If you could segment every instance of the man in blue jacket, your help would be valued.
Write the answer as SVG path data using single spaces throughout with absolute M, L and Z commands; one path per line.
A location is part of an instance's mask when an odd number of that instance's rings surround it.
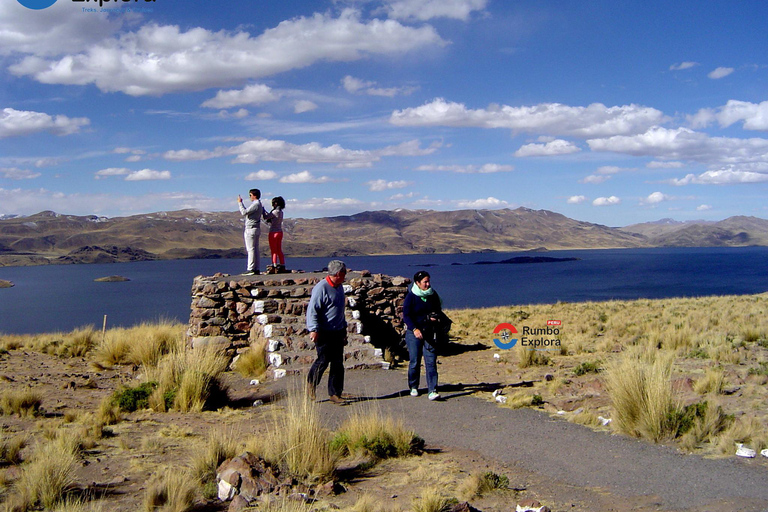
M 329 401 L 342 405 L 346 403 L 342 396 L 344 381 L 344 347 L 347 343 L 347 322 L 345 316 L 345 299 L 343 285 L 347 271 L 346 265 L 340 260 L 329 261 L 327 276 L 313 287 L 305 321 L 310 334 L 310 340 L 315 343 L 317 358 L 309 370 L 308 379 L 308 394 L 314 401 L 316 389 L 326 369 L 330 365 L 328 384 Z

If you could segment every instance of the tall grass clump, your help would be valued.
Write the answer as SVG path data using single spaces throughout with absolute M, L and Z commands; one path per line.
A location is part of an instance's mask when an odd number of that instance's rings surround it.
M 191 510 L 195 502 L 197 481 L 189 475 L 187 471 L 181 471 L 176 468 L 167 468 L 163 471 L 155 474 L 152 482 L 145 492 L 144 501 L 144 512 L 154 512 L 159 509 L 165 512 L 186 512 Z
M 39 414 L 42 401 L 41 395 L 37 392 L 30 389 L 22 390 L 7 390 L 0 393 L 0 413 L 3 415 L 11 415 L 15 414 L 21 417 L 31 417 Z
M 21 460 L 21 450 L 27 445 L 27 437 L 23 435 L 21 436 L 9 437 L 0 431 L 0 466 L 20 464 Z
M 451 499 L 445 496 L 436 488 L 427 488 L 418 496 L 414 499 L 412 509 L 413 512 L 446 512 L 450 507 L 452 503 Z
M 366 456 L 381 459 L 404 456 L 414 453 L 418 453 L 423 446 L 423 441 L 411 431 L 405 428 L 402 421 L 388 416 L 384 417 L 378 407 L 374 405 L 357 408 L 342 424 L 331 441 L 331 447 L 342 456 Z
M 286 410 L 275 413 L 268 434 L 251 437 L 247 443 L 247 450 L 257 455 L 291 475 L 301 480 L 312 482 L 326 480 L 332 476 L 335 471 L 338 454 L 330 449 L 330 433 L 324 427 L 319 414 L 318 405 L 307 397 L 306 393 L 296 392 L 288 396 Z
M 184 345 L 183 335 L 184 327 L 180 324 L 168 321 L 162 320 L 155 324 L 144 323 L 128 328 L 117 328 L 108 330 L 103 340 L 96 348 L 94 352 L 94 360 L 103 365 L 109 367 L 119 364 L 133 364 L 148 367 L 155 367 L 163 356 L 175 350 L 180 350 Z
M 488 494 L 495 491 L 503 491 L 509 489 L 509 481 L 508 477 L 489 471 L 481 473 L 474 473 L 461 483 L 458 490 L 460 494 L 467 499 L 470 499 Z
M 524 346 L 519 342 L 515 347 L 518 358 L 518 366 L 521 368 L 527 368 L 533 366 L 544 366 L 550 363 L 550 359 L 545 351 L 532 349 Z
M 233 369 L 246 378 L 262 376 L 266 372 L 267 364 L 267 339 L 262 339 L 251 344 L 248 349 L 241 353 L 238 357 Z
M 64 436 L 55 439 L 40 445 L 36 448 L 28 464 L 23 467 L 21 475 L 14 485 L 14 493 L 10 498 L 8 504 L 10 510 L 23 512 L 41 506 L 46 509 L 53 508 L 65 500 L 67 491 L 74 483 L 74 473 L 78 465 L 79 455 L 79 443 Z
M 215 481 L 217 469 L 221 463 L 228 459 L 236 456 L 240 448 L 239 436 L 221 429 L 214 429 L 209 432 L 205 445 L 201 450 L 197 450 L 190 463 L 192 475 L 196 479 L 203 484 Z
M 676 435 L 675 419 L 679 408 L 673 396 L 671 381 L 672 354 L 659 353 L 652 351 L 635 351 L 627 353 L 606 371 L 606 382 L 614 412 L 613 416 L 615 428 L 622 433 L 651 440 L 655 442 Z
M 223 400 L 224 390 L 219 380 L 220 375 L 227 369 L 228 357 L 218 348 L 210 345 L 191 350 L 184 349 L 172 351 L 161 359 L 157 367 L 147 372 L 148 381 L 157 382 L 157 387 L 150 397 L 149 406 L 156 411 L 175 410 L 181 412 L 199 411 L 211 407 L 219 400 Z

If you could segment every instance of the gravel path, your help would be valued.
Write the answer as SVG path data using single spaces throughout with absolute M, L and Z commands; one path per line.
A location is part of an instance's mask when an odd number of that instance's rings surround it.
M 424 394 L 416 398 L 407 395 L 405 374 L 400 371 L 357 370 L 347 371 L 345 390 L 363 400 L 375 399 L 383 413 L 403 418 L 407 427 L 418 433 L 429 445 L 446 446 L 472 450 L 489 459 L 494 459 L 506 465 L 525 469 L 547 479 L 553 479 L 573 488 L 590 488 L 622 498 L 640 500 L 658 510 L 704 510 L 762 512 L 768 510 L 768 469 L 756 459 L 749 460 L 732 457 L 724 459 L 707 459 L 694 455 L 682 455 L 672 448 L 591 430 L 532 409 L 510 410 L 472 395 L 483 386 L 459 384 L 440 386 L 442 401 L 430 403 Z M 354 407 L 334 405 L 323 400 L 320 409 L 330 428 L 335 428 Z M 284 389 L 297 386 L 302 381 L 297 377 L 279 380 L 277 386 Z M 318 390 L 318 399 L 325 399 L 325 376 Z

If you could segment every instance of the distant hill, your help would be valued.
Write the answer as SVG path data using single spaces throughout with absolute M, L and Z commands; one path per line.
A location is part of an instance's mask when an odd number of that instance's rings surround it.
M 698 221 L 677 222 L 670 219 L 664 219 L 660 221 L 633 225 L 621 228 L 622 231 L 646 236 L 651 246 L 679 247 L 724 247 L 731 246 L 768 245 L 768 220 L 747 216 L 734 216 L 718 222 Z
M 467 210 L 451 211 L 405 210 L 364 212 L 359 214 L 315 219 L 287 218 L 284 222 L 284 251 L 291 256 L 325 256 L 512 251 L 596 248 L 630 248 L 660 246 L 713 246 L 768 245 L 768 221 L 753 217 L 733 217 L 713 224 L 702 221 L 681 223 L 666 218 L 661 221 L 618 228 L 578 221 L 550 211 L 518 208 L 513 210 Z M 64 215 L 46 211 L 31 216 L 0 219 L 0 266 L 15 265 L 135 261 L 157 259 L 207 258 L 244 258 L 241 216 L 236 212 L 201 212 L 194 209 L 114 218 Z M 268 252 L 266 236 L 262 236 L 262 253 Z

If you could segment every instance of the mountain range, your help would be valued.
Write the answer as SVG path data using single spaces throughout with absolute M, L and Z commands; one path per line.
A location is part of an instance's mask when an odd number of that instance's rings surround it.
M 537 251 L 567 249 L 670 247 L 719 247 L 768 245 L 768 220 L 744 216 L 731 217 L 719 222 L 703 221 L 680 222 L 669 219 L 617 228 L 575 220 L 550 210 L 517 209 L 441 211 L 421 210 L 370 211 L 352 215 L 312 219 L 288 218 L 284 221 L 284 252 L 290 256 L 329 256 L 432 253 Z M 241 216 L 236 212 L 203 212 L 194 209 L 111 218 L 95 216 L 75 216 L 46 211 L 30 216 L 0 218 L 0 266 L 72 263 L 98 263 L 163 259 L 244 257 Z M 262 235 L 262 253 L 268 252 L 266 235 Z

